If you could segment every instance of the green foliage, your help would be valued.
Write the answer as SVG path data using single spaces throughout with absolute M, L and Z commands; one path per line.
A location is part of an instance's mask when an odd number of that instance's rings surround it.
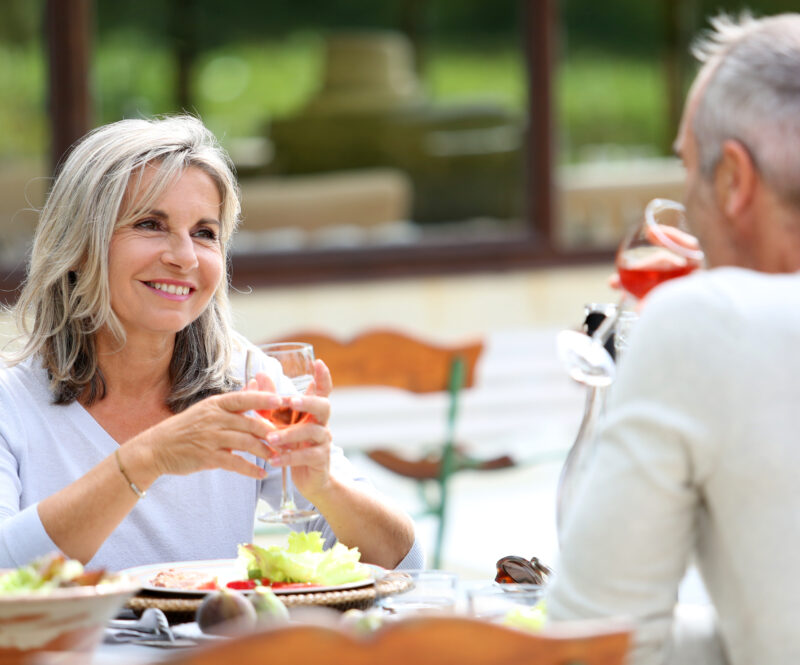
M 662 73 L 657 62 L 638 58 L 625 58 L 600 52 L 583 52 L 572 56 L 563 63 L 558 76 L 556 93 L 558 121 L 561 127 L 562 153 L 570 161 L 581 157 L 581 147 L 598 144 L 611 144 L 635 146 L 650 146 L 651 151 L 658 152 L 660 147 L 669 144 L 673 128 L 668 127 L 666 89 Z
M 405 28 L 421 37 L 425 91 L 437 106 L 490 102 L 524 114 L 528 97 L 519 30 L 522 23 L 522 0 L 364 0 L 255 2 L 247 0 L 94 0 L 97 32 L 92 85 L 96 101 L 94 121 L 97 125 L 124 117 L 186 111 L 198 113 L 223 140 L 263 134 L 271 121 L 290 115 L 302 107 L 318 85 L 322 66 L 321 36 L 325 31 L 347 28 Z M 677 7 L 684 42 L 704 25 L 704 18 L 722 11 L 736 12 L 748 5 L 757 15 L 797 9 L 795 0 L 557 0 L 562 19 L 559 42 L 561 61 L 556 80 L 555 102 L 560 145 L 567 160 L 579 158 L 583 145 L 604 144 L 668 146 L 674 128 L 668 126 L 662 59 L 665 46 L 665 18 L 668 7 Z M 0 0 L 0 127 L 0 160 L 33 154 L 47 153 L 46 62 L 42 41 L 45 0 Z M 176 53 L 182 50 L 196 57 L 192 71 L 193 109 L 176 108 Z
M 498 103 L 504 107 L 524 114 L 527 104 L 527 92 L 525 67 L 521 51 L 512 45 L 478 49 L 459 46 L 432 49 L 426 61 L 424 79 L 427 92 L 435 102 L 440 104 L 473 103 L 484 101 Z
M 0 43 L 9 46 L 20 46 L 24 47 L 34 40 L 38 41 L 40 25 L 42 24 L 43 8 L 44 4 L 43 0 L 1 0 L 0 5 Z
M 47 139 L 44 90 L 45 86 L 45 67 L 44 54 L 37 44 L 25 45 L 0 45 L 0 89 L 2 93 L 0 104 L 0 126 L 3 130 L 0 134 L 0 160 L 34 154 L 43 154 L 47 149 Z

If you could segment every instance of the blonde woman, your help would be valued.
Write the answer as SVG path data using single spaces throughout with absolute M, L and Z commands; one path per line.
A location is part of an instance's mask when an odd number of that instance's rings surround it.
M 153 120 L 126 120 L 94 130 L 77 145 L 63 165 L 40 216 L 27 277 L 14 311 L 25 342 L 0 372 L 0 567 L 18 566 L 54 548 L 91 565 L 117 569 L 151 562 L 233 557 L 238 543 L 251 541 L 257 498 L 273 499 L 279 494 L 280 473 L 271 473 L 266 423 L 246 415 L 247 410 L 275 408 L 280 398 L 270 392 L 238 390 L 247 342 L 231 330 L 228 315 L 226 253 L 240 213 L 238 189 L 228 158 L 199 119 L 185 116 Z M 302 396 L 302 409 L 313 416 L 308 422 L 279 432 L 284 443 L 302 441 L 307 445 L 272 463 L 306 467 L 298 500 L 314 504 L 322 516 L 305 528 L 322 530 L 329 544 L 335 539 L 361 550 L 362 560 L 387 567 L 419 567 L 423 561 L 408 517 L 382 500 L 333 445 L 328 427 L 330 376 L 323 362 L 316 362 L 317 396 Z M 264 359 L 264 368 L 278 385 L 280 370 Z

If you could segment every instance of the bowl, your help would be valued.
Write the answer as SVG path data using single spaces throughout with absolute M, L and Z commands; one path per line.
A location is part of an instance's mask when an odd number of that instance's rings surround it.
M 35 654 L 43 652 L 92 652 L 99 644 L 103 636 L 106 622 L 114 617 L 127 600 L 139 589 L 139 585 L 125 577 L 94 586 L 79 586 L 55 589 L 45 593 L 29 593 L 0 595 L 0 664 L 5 665 L 16 665 L 27 662 Z

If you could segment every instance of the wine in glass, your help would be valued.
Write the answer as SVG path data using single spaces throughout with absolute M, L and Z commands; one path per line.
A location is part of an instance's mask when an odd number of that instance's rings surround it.
M 644 222 L 632 227 L 620 245 L 616 259 L 616 266 L 622 288 L 634 297 L 640 300 L 656 286 L 668 280 L 686 275 L 702 265 L 704 255 L 696 240 L 689 232 L 686 222 L 684 205 L 667 199 L 655 198 L 646 206 Z
M 657 198 L 649 202 L 645 209 L 644 220 L 631 228 L 619 246 L 616 257 L 616 267 L 624 293 L 614 315 L 608 316 L 591 337 L 576 331 L 561 331 L 557 337 L 558 355 L 571 377 L 580 382 L 593 387 L 608 386 L 616 375 L 614 361 L 604 347 L 629 299 L 642 299 L 652 288 L 665 281 L 686 275 L 702 265 L 704 254 L 687 228 L 684 205 L 672 200 Z
M 263 387 L 258 375 L 264 363 L 262 354 L 274 358 L 280 363 L 283 373 L 290 383 L 291 388 L 284 383 L 275 387 L 276 392 L 282 396 L 288 396 L 313 392 L 314 374 L 314 356 L 313 347 L 309 344 L 297 342 L 286 342 L 261 345 L 247 351 L 245 366 L 245 389 L 257 389 Z M 319 515 L 315 510 L 297 508 L 294 500 L 290 466 L 281 466 L 282 478 L 280 507 L 276 510 L 258 515 L 258 519 L 265 522 L 290 523 L 305 522 Z M 294 410 L 289 405 L 278 409 L 258 411 L 258 415 L 268 420 L 279 430 L 305 422 L 310 418 L 310 414 Z

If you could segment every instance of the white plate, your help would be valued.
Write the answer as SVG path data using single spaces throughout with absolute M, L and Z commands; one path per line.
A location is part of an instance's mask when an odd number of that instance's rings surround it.
M 174 562 L 146 565 L 127 569 L 120 572 L 126 575 L 141 586 L 141 590 L 163 594 L 200 597 L 208 594 L 209 590 L 200 590 L 158 587 L 152 585 L 151 580 L 161 571 L 170 569 L 182 572 L 196 572 L 212 575 L 218 578 L 218 585 L 222 587 L 231 580 L 242 579 L 242 576 L 236 566 L 236 559 L 207 560 Z M 369 586 L 382 577 L 386 571 L 380 567 L 365 563 L 373 575 L 365 579 L 340 585 L 328 586 L 315 586 L 304 588 L 280 588 L 274 589 L 274 594 L 289 594 L 346 590 Z

